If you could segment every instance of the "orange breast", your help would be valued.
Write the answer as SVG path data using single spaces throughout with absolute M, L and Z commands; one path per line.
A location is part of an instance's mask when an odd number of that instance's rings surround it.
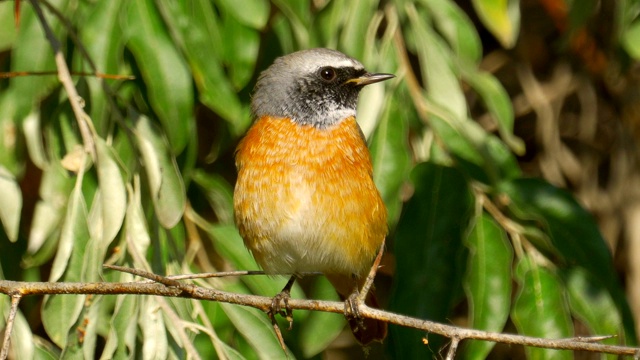
M 366 274 L 387 232 L 385 207 L 373 182 L 370 156 L 355 119 L 351 117 L 327 129 L 318 129 L 312 126 L 300 126 L 287 119 L 264 117 L 253 125 L 238 147 L 236 157 L 238 176 L 234 196 L 235 219 L 245 243 L 261 266 L 269 273 L 292 273 L 310 271 L 321 271 L 328 274 L 355 274 L 359 276 Z

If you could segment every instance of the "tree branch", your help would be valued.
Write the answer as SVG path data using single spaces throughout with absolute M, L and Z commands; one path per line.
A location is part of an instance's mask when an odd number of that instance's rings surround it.
M 116 295 L 128 294 L 135 295 L 152 295 L 168 297 L 179 297 L 200 300 L 215 301 L 253 307 L 266 312 L 270 309 L 272 298 L 263 296 L 239 294 L 187 284 L 168 286 L 158 283 L 135 282 L 121 283 L 104 282 L 98 283 L 33 282 L 23 282 L 0 280 L 0 292 L 13 298 L 32 295 L 89 294 Z M 592 343 L 603 339 L 603 337 L 587 338 L 552 339 L 537 338 L 519 335 L 505 334 L 463 328 L 410 317 L 374 308 L 361 304 L 359 309 L 361 316 L 385 321 L 389 323 L 437 334 L 459 341 L 471 339 L 554 349 L 587 351 L 640 357 L 640 348 Z M 345 303 L 332 301 L 290 299 L 289 304 L 292 309 L 330 312 L 343 314 Z M 136 270 L 136 274 L 144 274 L 146 278 L 160 276 Z M 163 282 L 174 284 L 174 280 L 164 278 Z M 11 330 L 8 323 L 7 330 Z
M 58 73 L 58 77 L 66 92 L 73 111 L 77 121 L 80 132 L 82 137 L 85 150 L 95 161 L 95 145 L 89 117 L 84 110 L 79 100 L 80 98 L 74 85 L 67 65 L 62 52 L 60 43 L 55 36 L 44 15 L 40 6 L 39 0 L 30 0 L 32 6 L 42 26 L 44 32 L 53 50 Z

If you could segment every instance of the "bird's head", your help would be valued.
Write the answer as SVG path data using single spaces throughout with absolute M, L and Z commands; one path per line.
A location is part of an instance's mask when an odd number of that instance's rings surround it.
M 255 118 L 266 116 L 288 118 L 302 125 L 310 125 L 320 128 L 326 128 L 356 114 L 358 94 L 364 86 L 392 78 L 395 75 L 368 73 L 360 62 L 338 51 L 328 49 L 319 48 L 299 51 L 276 59 L 274 63 L 260 75 L 252 98 L 252 111 Z

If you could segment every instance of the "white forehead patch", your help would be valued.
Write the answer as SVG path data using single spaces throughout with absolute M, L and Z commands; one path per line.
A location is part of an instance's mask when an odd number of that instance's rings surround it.
M 317 48 L 318 49 L 303 50 L 284 56 L 279 59 L 285 66 L 298 69 L 302 72 L 312 72 L 322 67 L 329 66 L 336 68 L 349 67 L 359 70 L 364 69 L 364 66 L 358 61 L 338 51 L 329 49 Z

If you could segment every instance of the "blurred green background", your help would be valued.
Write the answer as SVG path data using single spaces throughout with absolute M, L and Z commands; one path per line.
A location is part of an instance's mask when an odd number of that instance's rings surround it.
M 597 335 L 617 335 L 603 343 L 635 345 L 640 317 L 640 177 L 638 142 L 640 135 L 640 5 L 637 1 L 487 0 L 192 0 L 188 1 L 60 0 L 41 1 L 46 17 L 60 42 L 91 124 L 94 155 L 87 154 L 66 94 L 56 76 L 52 51 L 29 2 L 21 2 L 18 26 L 14 0 L 0 3 L 0 278 L 31 281 L 132 281 L 129 275 L 101 269 L 104 262 L 171 274 L 258 269 L 233 225 L 232 192 L 235 179 L 234 148 L 252 121 L 248 104 L 257 76 L 279 55 L 319 46 L 337 49 L 361 61 L 369 71 L 395 73 L 397 78 L 362 91 L 357 118 L 369 142 L 378 186 L 390 212 L 388 250 L 375 287 L 383 308 L 416 317 L 478 329 L 551 338 Z M 225 304 L 144 296 L 48 296 L 23 298 L 13 333 L 11 358 L 271 359 L 284 357 L 266 315 L 257 310 Z M 385 343 L 363 350 L 354 341 L 341 315 L 295 311 L 294 330 L 284 332 L 290 358 L 342 359 L 347 358 L 439 358 L 446 352 L 447 338 L 393 326 Z M 507 358 L 556 359 L 615 357 L 464 341 L 457 358 Z M 237 292 L 273 296 L 284 286 L 285 278 L 245 277 L 193 281 L 199 285 Z M 297 284 L 292 295 L 297 298 L 338 299 L 324 277 L 310 277 Z M 3 329 L 11 299 L 0 297 Z

